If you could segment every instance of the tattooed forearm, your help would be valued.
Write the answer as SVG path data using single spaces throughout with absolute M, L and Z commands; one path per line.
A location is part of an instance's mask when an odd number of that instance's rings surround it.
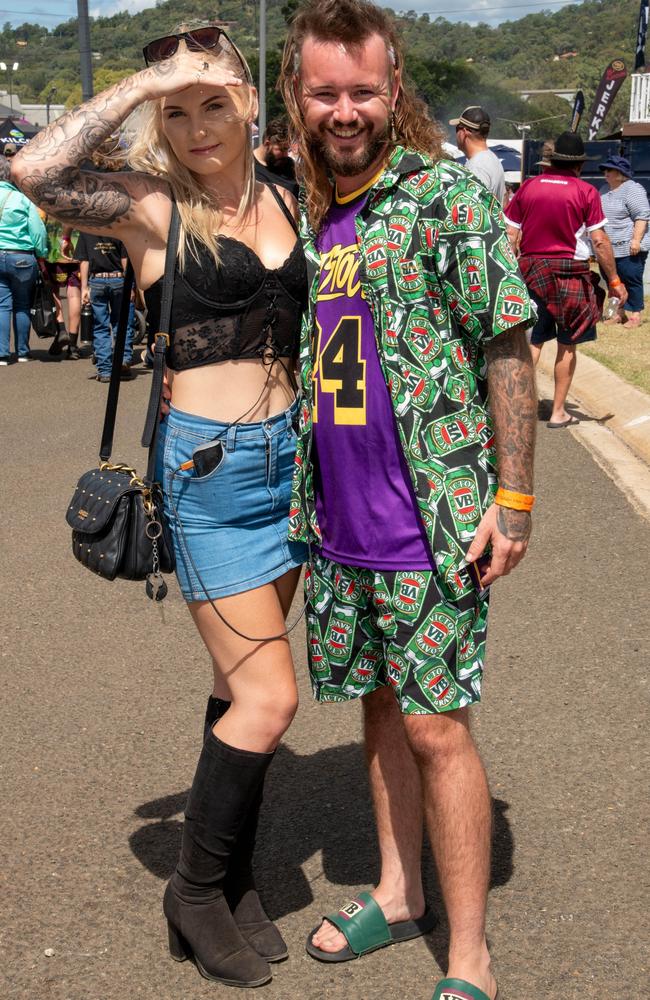
M 80 166 L 121 124 L 142 99 L 136 75 L 120 82 L 75 111 L 67 113 L 34 138 L 15 159 L 12 171 L 16 183 L 41 208 L 65 222 L 92 228 L 110 228 L 118 220 L 128 218 L 132 200 L 125 186 L 110 176 L 81 171 Z
M 496 337 L 485 346 L 488 371 L 490 410 L 494 426 L 497 455 L 499 482 L 502 487 L 527 494 L 533 494 L 533 470 L 537 409 L 537 402 L 533 364 L 523 328 L 519 327 L 509 333 Z M 510 538 L 520 540 L 527 538 L 530 531 L 530 514 L 500 507 L 498 514 L 499 529 Z
M 500 532 L 512 541 L 527 541 L 530 536 L 532 524 L 530 513 L 523 511 L 519 511 L 503 507 L 499 505 L 497 512 L 497 526 Z
M 46 212 L 65 222 L 69 221 L 82 228 L 110 227 L 119 219 L 128 219 L 132 198 L 124 185 L 107 177 L 81 171 L 74 167 L 50 167 L 45 170 L 26 177 L 23 186 L 24 191 L 29 189 L 30 197 Z
M 115 132 L 126 118 L 138 105 L 152 96 L 148 91 L 152 82 L 173 76 L 176 68 L 175 60 L 168 59 L 124 79 L 79 107 L 63 115 L 32 139 L 21 151 L 17 162 L 34 165 L 55 159 L 59 163 L 77 164 L 97 149 L 105 139 Z

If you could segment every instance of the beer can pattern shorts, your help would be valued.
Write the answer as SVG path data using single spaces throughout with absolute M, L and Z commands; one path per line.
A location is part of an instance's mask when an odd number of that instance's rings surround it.
M 346 702 L 387 685 L 393 688 L 403 714 L 433 714 L 459 708 L 480 701 L 486 635 L 489 594 L 474 590 L 454 599 L 442 592 L 443 581 L 434 570 L 400 571 L 380 571 L 340 565 L 316 553 L 306 575 L 308 659 L 314 698 L 320 702 Z

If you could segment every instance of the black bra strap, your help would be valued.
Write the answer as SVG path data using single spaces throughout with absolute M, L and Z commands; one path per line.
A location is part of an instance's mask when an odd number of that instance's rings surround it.
M 272 193 L 276 201 L 296 234 L 299 232 L 297 223 L 289 208 L 277 189 L 276 185 L 269 184 L 268 186 Z

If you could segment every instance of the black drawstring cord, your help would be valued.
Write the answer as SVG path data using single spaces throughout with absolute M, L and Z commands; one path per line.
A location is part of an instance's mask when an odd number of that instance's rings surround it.
M 236 635 L 248 641 L 260 643 L 278 640 L 288 636 L 296 627 L 305 615 L 307 604 L 306 600 L 298 617 L 286 630 L 276 635 L 260 637 L 251 637 L 235 628 L 222 614 L 217 607 L 215 601 L 210 596 L 199 573 L 188 546 L 173 495 L 173 484 L 175 477 L 182 471 L 180 467 L 172 471 L 169 492 L 169 501 L 182 541 L 182 556 L 188 558 L 192 569 L 208 602 L 221 621 Z M 275 360 L 279 361 L 287 374 L 293 387 L 296 381 L 289 372 L 282 359 L 275 354 L 274 360 L 270 363 L 264 385 L 260 394 L 252 406 L 234 421 L 228 424 L 225 429 L 216 436 L 214 440 L 220 440 L 229 430 L 233 426 L 237 424 L 257 406 L 267 387 Z M 308 564 L 312 565 L 311 539 L 308 535 Z M 307 583 L 308 590 L 313 597 L 313 572 Z M 264 346 L 265 351 L 270 349 Z M 269 345 L 271 350 L 276 350 Z

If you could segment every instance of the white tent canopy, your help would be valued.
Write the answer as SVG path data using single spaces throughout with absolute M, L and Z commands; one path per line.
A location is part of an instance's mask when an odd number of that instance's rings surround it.
M 488 139 L 487 142 L 488 147 L 497 146 L 506 146 L 510 148 L 521 157 L 523 146 L 523 139 Z M 452 142 L 443 142 L 443 151 L 455 159 L 463 158 L 464 154 Z M 508 183 L 519 183 L 521 180 L 521 174 L 519 170 L 511 170 L 505 172 L 505 178 Z

